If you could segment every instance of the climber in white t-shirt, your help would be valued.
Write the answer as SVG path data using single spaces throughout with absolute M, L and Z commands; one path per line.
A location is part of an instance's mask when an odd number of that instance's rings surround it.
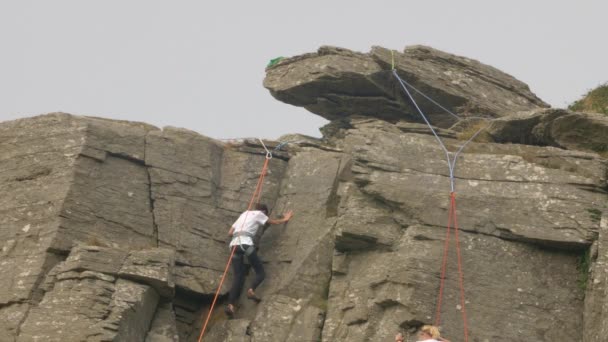
M 430 325 L 425 325 L 418 331 L 418 342 L 451 342 L 448 340 L 440 337 L 439 329 L 437 327 Z M 404 338 L 402 334 L 398 333 L 395 337 L 395 342 L 403 342 Z
M 247 291 L 247 297 L 258 302 L 261 300 L 255 295 L 255 290 L 265 278 L 265 272 L 261 261 L 257 255 L 253 240 L 260 228 L 267 224 L 273 225 L 285 223 L 289 221 L 293 215 L 293 211 L 288 211 L 284 213 L 283 218 L 279 219 L 270 219 L 268 216 L 268 207 L 264 204 L 257 204 L 255 210 L 251 210 L 243 212 L 231 227 L 228 235 L 233 237 L 230 243 L 230 248 L 236 247 L 232 260 L 232 265 L 234 273 L 233 282 L 229 293 L 228 304 L 224 311 L 231 317 L 235 314 L 235 306 L 241 291 L 244 283 L 245 273 L 244 257 L 246 255 L 255 272 L 255 277 L 251 285 Z

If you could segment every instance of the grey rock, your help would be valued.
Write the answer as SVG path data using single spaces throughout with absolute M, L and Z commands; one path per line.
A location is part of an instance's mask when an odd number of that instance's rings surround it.
M 495 120 L 489 126 L 488 131 L 497 142 L 526 144 L 546 146 L 553 146 L 568 149 L 602 154 L 606 156 L 608 152 L 608 116 L 600 114 L 588 113 L 579 113 L 558 109 L 551 109 L 542 111 L 522 112 Z
M 515 341 L 528 332 L 543 342 L 564 335 L 573 340 L 580 340 L 581 311 L 583 293 L 577 286 L 576 257 L 543 250 L 525 244 L 509 242 L 496 238 L 467 233 L 460 231 L 463 265 L 465 272 L 466 307 L 471 336 L 481 341 L 492 338 L 501 322 L 512 327 L 499 332 L 502 339 Z M 346 254 L 341 268 L 347 270 L 341 274 L 334 273 L 331 283 L 327 315 L 323 331 L 323 341 L 347 340 L 352 341 L 390 340 L 397 331 L 433 322 L 439 285 L 439 270 L 445 231 L 434 227 L 415 225 L 406 229 L 394 251 L 372 251 Z M 459 341 L 463 336 L 458 283 L 456 264 L 456 255 L 452 253 L 449 257 L 441 324 L 448 339 Z
M 340 206 L 340 210 L 341 216 L 336 225 L 336 234 L 335 249 L 342 252 L 373 249 L 378 248 L 390 248 L 402 233 L 400 224 L 396 222 L 390 209 L 384 208 L 372 199 L 362 194 L 354 185 L 350 183 L 343 186 L 340 193 L 340 197 L 345 199 Z
M 228 146 L 233 150 L 254 154 L 258 154 L 275 158 L 280 158 L 286 161 L 289 157 L 288 153 L 284 149 L 285 144 L 281 144 L 284 142 L 287 143 L 291 140 L 284 140 L 280 138 L 281 141 L 273 141 L 248 138 L 247 139 L 237 140 L 232 140 L 228 142 Z
M 285 148 L 289 148 L 289 144 L 309 144 L 313 146 L 321 145 L 324 143 L 321 139 L 301 134 L 287 134 L 279 137 L 277 140 L 284 144 Z
M 264 163 L 263 149 L 258 148 L 256 154 L 238 152 L 231 149 L 225 151 L 221 169 L 222 179 L 218 201 L 218 206 L 222 209 L 231 212 L 231 215 L 235 220 L 241 212 L 247 208 L 260 175 L 261 170 Z M 273 158 L 269 163 L 268 173 L 265 178 L 262 195 L 260 202 L 268 204 L 270 209 L 274 208 L 287 165 L 285 161 L 278 158 Z M 225 231 L 221 231 L 224 237 Z M 234 220 L 228 224 L 232 224 Z
M 289 295 L 297 298 L 301 298 L 312 293 L 322 293 L 324 284 L 328 279 L 327 271 L 330 269 L 333 240 L 331 234 L 335 221 L 337 201 L 336 196 L 338 179 L 346 164 L 343 154 L 313 150 L 300 153 L 290 161 L 281 190 L 277 206 L 282 211 L 291 209 L 298 210 L 293 219 L 284 226 L 272 227 L 266 232 L 260 245 L 260 254 L 264 260 L 279 267 L 275 272 L 281 281 L 274 280 L 271 285 L 276 290 L 289 290 Z
M 158 131 L 150 132 L 146 138 L 146 152 L 145 157 L 146 165 L 165 170 L 171 171 L 198 178 L 208 180 L 214 184 L 217 184 L 218 177 L 217 170 L 220 164 L 222 150 L 220 144 L 189 130 L 170 127 L 166 127 L 162 132 Z
M 59 273 L 74 271 L 78 272 L 87 271 L 93 271 L 108 274 L 116 277 L 128 256 L 128 252 L 120 249 L 96 246 L 77 246 L 71 250 L 70 254 L 64 263 L 59 268 Z
M 96 155 L 103 156 L 110 154 L 136 160 L 143 161 L 145 154 L 145 142 L 146 136 L 149 132 L 158 130 L 158 128 L 144 123 L 114 120 L 92 117 L 87 117 L 86 146 L 82 153 L 89 155 L 88 156 L 96 159 Z
M 296 315 L 303 309 L 299 300 L 283 295 L 273 295 L 268 297 L 268 302 L 258 312 L 251 326 L 252 342 L 273 340 L 280 341 L 286 341 L 291 327 L 294 323 Z
M 554 166 L 534 163 L 539 154 L 546 154 L 545 149 L 514 146 L 510 149 L 496 148 L 495 144 L 480 144 L 472 143 L 459 158 L 455 172 L 460 222 L 464 229 L 511 239 L 536 242 L 556 247 L 567 246 L 582 248 L 589 246 L 597 234 L 599 223 L 590 216 L 589 210 L 604 210 L 605 161 L 596 157 L 554 150 L 552 154 L 576 164 L 583 158 L 588 160 L 598 172 L 593 175 L 580 174 Z M 362 192 L 406 214 L 407 218 L 405 224 L 422 223 L 435 226 L 445 226 L 450 188 L 449 175 L 444 153 L 431 136 L 403 134 L 389 124 L 379 122 L 365 122 L 357 129 L 351 130 L 344 140 L 345 150 L 352 150 L 355 162 L 353 168 L 354 177 Z M 445 140 L 453 152 L 462 142 Z M 439 215 L 427 208 L 437 208 L 444 213 Z M 492 201 L 484 200 L 491 195 Z
M 320 341 L 321 337 L 321 334 L 325 318 L 325 314 L 326 306 L 318 307 L 314 305 L 309 305 L 302 309 L 302 311 L 296 318 L 288 336 L 287 341 Z
M 94 333 L 90 335 L 89 339 L 94 340 L 105 340 L 109 339 L 117 341 L 144 341 L 155 313 L 157 304 L 159 300 L 159 296 L 151 287 L 120 279 L 116 283 L 114 293 L 109 307 L 110 311 L 107 317 L 102 321 L 96 323 L 91 329 Z
M 318 315 L 324 311 L 329 284 L 333 246 L 333 230 L 338 201 L 336 196 L 338 181 L 348 164 L 344 155 L 337 153 L 305 148 L 290 160 L 281 188 L 277 206 L 281 211 L 291 209 L 296 210 L 295 216 L 284 226 L 272 227 L 267 230 L 261 241 L 259 254 L 265 262 L 267 279 L 256 291 L 264 300 L 255 307 L 244 298 L 238 313 L 239 317 L 255 317 L 251 324 L 252 341 L 285 340 L 289 338 L 312 337 L 319 335 L 322 318 Z
M 548 105 L 531 93 L 527 85 L 492 67 L 471 59 L 450 54 L 424 46 L 413 46 L 407 48 L 401 53 L 374 46 L 368 54 L 354 52 L 346 49 L 331 47 L 321 47 L 317 52 L 285 59 L 266 70 L 265 86 L 275 98 L 286 103 L 302 107 L 329 120 L 355 116 L 369 116 L 390 121 L 404 120 L 422 122 L 415 108 L 403 92 L 391 72 L 393 61 L 395 69 L 402 78 L 443 105 L 447 109 L 462 116 L 500 117 L 516 111 L 548 107 Z M 415 94 L 416 101 L 437 126 L 449 127 L 455 120 L 430 102 Z
M 219 142 L 182 129 L 166 128 L 162 131 L 148 125 L 57 113 L 0 124 L 0 185 L 5 195 L 0 201 L 0 273 L 0 335 L 10 341 L 179 341 L 196 341 L 229 257 L 227 229 L 249 204 L 267 153 L 257 139 Z M 256 239 L 268 277 L 256 291 L 263 299 L 259 305 L 241 296 L 236 319 L 228 321 L 222 311 L 232 271 L 225 280 L 205 340 L 216 341 L 350 341 L 391 340 L 399 329 L 409 334 L 422 324 L 431 323 L 435 314 L 451 184 L 445 153 L 427 127 L 410 118 L 390 116 L 409 107 L 382 77 L 388 75 L 390 51 L 377 48 L 367 55 L 325 47 L 319 53 L 281 61 L 267 72 L 286 72 L 277 94 L 321 112 L 342 117 L 326 126 L 323 139 L 286 135 L 289 145 L 270 160 L 261 200 L 271 206 L 273 218 L 292 208 L 296 214 L 288 224 L 266 228 Z M 602 140 L 603 120 L 584 114 L 549 109 L 507 118 L 510 111 L 542 108 L 544 104 L 533 96 L 522 83 L 477 62 L 418 47 L 394 56 L 401 76 L 445 100 L 450 109 L 464 111 L 466 116 L 479 115 L 480 107 L 494 121 L 488 130 L 492 142 L 471 142 L 459 155 L 454 174 L 469 331 L 472 340 L 521 340 L 522 336 L 538 340 L 600 341 L 606 334 L 606 288 L 605 251 L 607 162 L 604 155 L 590 146 Z M 455 342 L 463 336 L 458 270 L 451 242 L 441 316 L 442 333 Z M 472 118 L 454 125 L 443 114 L 431 113 L 442 128 L 435 130 L 451 155 L 460 148 L 470 127 L 483 121 Z M 333 103 L 323 92 L 350 88 Z M 567 125 L 575 131 L 589 129 L 589 135 L 568 135 Z M 371 112 L 374 105 L 388 115 L 381 120 Z M 308 73 L 307 65 L 324 69 L 321 74 Z M 494 98 L 479 98 L 481 86 Z M 533 137 L 518 136 L 518 124 Z M 304 83 L 297 85 L 296 72 L 302 72 Z M 589 274 L 582 265 L 588 252 Z M 323 100 L 308 103 L 311 93 Z M 263 141 L 272 150 L 279 142 Z
M 26 303 L 16 303 L 14 304 L 4 305 L 0 311 L 0 331 L 4 340 L 7 341 L 14 342 L 18 333 L 18 329 L 26 317 L 28 313 L 31 306 Z
M 211 341 L 224 342 L 250 342 L 251 338 L 248 333 L 250 321 L 245 319 L 236 319 L 220 322 L 213 327 L 205 336 L 205 340 Z
M 166 129 L 162 132 L 153 132 L 148 136 L 146 157 L 150 178 L 154 217 L 160 246 L 177 250 L 176 259 L 175 279 L 176 285 L 197 293 L 214 294 L 224 269 L 230 251 L 227 245 L 227 233 L 230 225 L 247 207 L 264 161 L 264 155 L 262 147 L 256 147 L 255 153 L 240 152 L 230 149 L 224 150 L 221 144 L 186 130 Z M 264 186 L 264 192 L 261 200 L 272 206 L 276 199 L 279 183 L 285 168 L 283 160 L 273 158 Z M 168 154 L 172 156 L 167 159 L 163 157 Z M 228 291 L 225 286 L 222 291 Z
M 448 109 L 457 114 L 464 113 L 476 114 L 482 117 L 494 117 L 517 111 L 535 107 L 548 107 L 548 105 L 534 95 L 526 84 L 503 72 L 493 67 L 469 58 L 453 55 L 430 47 L 418 45 L 404 48 L 403 54 L 394 53 L 395 67 L 400 74 L 411 77 L 418 89 L 422 90 L 429 89 L 428 95 Z M 392 56 L 390 50 L 375 46 L 370 53 L 376 60 L 386 68 L 390 65 Z M 454 102 L 463 101 L 461 105 L 452 107 Z
M 403 121 L 400 121 L 395 124 L 402 132 L 407 133 L 413 133 L 420 134 L 433 135 L 426 124 L 412 123 L 407 122 Z M 457 132 L 451 130 L 434 127 L 435 131 L 439 137 L 444 138 L 448 138 L 455 139 L 459 138 Z M 451 129 L 455 128 L 452 125 Z
M 52 249 L 66 252 L 77 244 L 96 242 L 113 247 L 122 247 L 127 246 L 143 248 L 156 246 L 153 221 L 149 196 L 150 186 L 147 172 L 142 161 L 136 159 L 144 156 L 145 129 L 141 125 L 84 118 L 74 118 L 83 125 L 84 135 L 81 140 L 83 152 L 75 161 L 73 167 L 74 176 L 64 200 L 59 228 L 54 237 Z M 90 151 L 102 151 L 105 156 L 101 159 L 97 156 L 92 157 Z M 101 149 L 100 144 L 110 141 L 106 150 Z
M 170 249 L 157 248 L 127 251 L 110 247 L 92 246 L 76 246 L 65 261 L 57 266 L 49 275 L 54 279 L 60 278 L 66 273 L 90 271 L 97 272 L 151 286 L 163 297 L 172 298 L 175 292 L 175 285 L 173 279 L 175 256 L 175 251 Z
M 175 293 L 175 286 L 173 274 L 175 259 L 175 251 L 171 249 L 157 248 L 147 250 L 131 251 L 127 257 L 118 274 L 119 277 L 148 285 L 155 289 L 160 296 L 167 298 L 172 298 Z
M 142 341 L 147 331 L 155 311 L 159 296 L 155 290 L 148 286 L 116 278 L 127 257 L 127 253 L 116 249 L 93 246 L 76 247 L 64 263 L 59 264 L 50 272 L 44 287 L 45 292 L 39 304 L 31 310 L 21 326 L 21 332 L 18 337 L 17 341 L 33 341 L 41 339 L 52 341 L 87 339 L 93 341 L 111 340 Z M 145 272 L 148 268 L 143 265 L 138 280 L 142 278 L 141 274 L 148 275 L 143 280 L 150 282 L 151 275 Z M 134 263 L 127 263 L 126 269 L 132 268 Z M 152 263 L 151 258 L 146 258 L 147 263 Z M 130 277 L 138 278 L 131 274 L 126 275 Z
M 198 341 L 205 318 L 206 319 L 210 303 L 208 298 L 202 298 L 179 291 L 177 291 L 175 296 L 172 300 L 175 317 L 176 325 L 180 341 Z M 211 324 L 207 332 L 212 331 L 215 325 L 227 320 L 227 318 L 222 310 L 218 310 L 213 313 L 210 319 L 215 324 Z
M 148 154 L 149 171 L 156 229 L 160 246 L 176 250 L 176 284 L 197 292 L 212 293 L 217 286 L 215 282 L 211 283 L 206 279 L 219 279 L 223 265 L 228 256 L 224 242 L 219 239 L 221 223 L 225 224 L 223 215 L 215 209 L 220 174 L 219 169 L 222 156 L 221 148 L 207 139 L 197 139 L 193 133 L 186 132 L 185 136 L 179 135 L 176 130 L 148 138 L 148 150 L 157 152 Z M 163 166 L 162 153 L 169 153 L 174 157 L 183 155 L 182 162 L 173 161 Z M 209 258 L 204 258 L 205 252 L 209 252 Z M 164 152 L 163 149 L 171 149 Z
M 45 273 L 62 259 L 55 254 L 47 252 L 60 221 L 59 215 L 72 181 L 74 164 L 78 156 L 84 136 L 85 125 L 68 115 L 57 113 L 33 119 L 21 119 L 0 124 L 0 188 L 4 194 L 0 199 L 0 274 L 0 315 L 3 319 L 0 328 L 0 336 L 12 337 L 18 330 L 18 326 L 27 314 L 29 307 L 28 300 L 34 296 L 38 284 L 42 282 Z
M 601 226 L 597 243 L 597 253 L 595 254 L 590 252 L 579 261 L 579 278 L 580 286 L 586 288 L 585 296 L 584 309 L 583 341 L 588 342 L 597 342 L 605 340 L 605 337 L 608 332 L 608 289 L 607 285 L 608 281 L 608 214 L 603 214 L 601 220 Z
M 109 314 L 109 308 L 115 288 L 114 284 L 115 278 L 95 272 L 87 271 L 81 273 L 77 272 L 65 273 L 55 282 L 53 290 L 48 292 L 37 306 L 31 310 L 25 321 L 21 326 L 20 333 L 16 341 L 27 341 L 46 340 L 51 341 L 78 340 L 92 332 L 90 328 Z
M 158 306 L 146 338 L 145 342 L 178 342 L 179 338 L 176 321 L 175 313 L 171 302 L 161 302 Z

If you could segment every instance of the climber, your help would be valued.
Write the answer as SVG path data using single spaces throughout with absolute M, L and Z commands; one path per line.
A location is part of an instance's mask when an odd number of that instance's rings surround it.
M 267 224 L 274 225 L 281 224 L 289 221 L 293 215 L 293 211 L 289 211 L 285 212 L 282 219 L 270 219 L 268 216 L 268 207 L 264 204 L 257 204 L 254 210 L 246 211 L 242 213 L 229 230 L 229 236 L 233 237 L 229 248 L 236 248 L 233 255 L 232 261 L 232 265 L 234 273 L 234 279 L 229 293 L 228 304 L 225 311 L 228 316 L 232 317 L 235 312 L 235 306 L 243 286 L 245 275 L 244 257 L 246 255 L 255 272 L 256 275 L 250 287 L 247 291 L 247 297 L 252 300 L 259 302 L 260 298 L 255 295 L 255 290 L 265 278 L 264 268 L 261 261 L 257 255 L 253 240 L 259 228 Z
M 451 342 L 448 340 L 440 337 L 439 329 L 437 327 L 429 325 L 424 325 L 420 330 L 418 334 L 418 341 L 423 342 Z M 403 342 L 404 338 L 402 334 L 398 333 L 395 337 L 395 342 Z

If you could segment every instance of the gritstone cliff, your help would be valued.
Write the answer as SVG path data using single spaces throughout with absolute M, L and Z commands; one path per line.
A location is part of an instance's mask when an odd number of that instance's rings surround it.
M 290 207 L 297 214 L 287 225 L 269 228 L 261 239 L 260 252 L 268 277 L 257 293 L 265 299 L 258 305 L 243 298 L 235 320 L 227 320 L 220 308 L 212 317 L 205 341 L 241 342 L 292 341 L 391 341 L 398 330 L 409 332 L 434 318 L 449 201 L 449 177 L 445 154 L 391 74 L 393 65 L 399 76 L 464 120 L 458 121 L 418 94 L 414 96 L 451 152 L 458 148 L 480 122 L 488 128 L 460 154 L 455 173 L 469 332 L 472 341 L 605 341 L 608 334 L 608 239 L 607 188 L 608 116 L 548 108 L 523 82 L 481 62 L 416 45 L 398 53 L 375 47 L 367 54 L 326 46 L 316 52 L 282 60 L 266 69 L 265 87 L 280 101 L 305 108 L 330 120 L 321 140 L 292 134 L 278 140 L 290 142 L 272 158 L 262 198 L 277 214 Z M 264 159 L 264 150 L 257 141 L 220 142 L 183 129 L 55 113 L 0 124 L 0 244 L 0 341 L 195 341 L 228 257 L 227 228 L 247 205 Z M 442 314 L 442 331 L 453 341 L 462 341 L 463 329 L 455 256 L 449 255 Z

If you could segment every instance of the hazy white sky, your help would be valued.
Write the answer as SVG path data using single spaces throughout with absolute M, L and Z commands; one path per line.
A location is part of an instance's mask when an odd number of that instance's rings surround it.
M 265 66 L 271 58 L 315 51 L 320 45 L 333 45 L 365 52 L 374 44 L 401 51 L 407 45 L 422 44 L 475 59 L 498 68 L 529 84 L 533 92 L 555 107 L 564 107 L 590 89 L 608 80 L 608 0 L 448 1 L 364 1 L 352 0 L 260 1 L 52 0 L 0 0 L 0 121 L 58 111 L 188 128 L 213 138 L 254 137 L 276 138 L 285 133 L 300 133 L 319 136 L 318 128 L 327 121 L 304 110 L 276 101 L 262 85 Z

